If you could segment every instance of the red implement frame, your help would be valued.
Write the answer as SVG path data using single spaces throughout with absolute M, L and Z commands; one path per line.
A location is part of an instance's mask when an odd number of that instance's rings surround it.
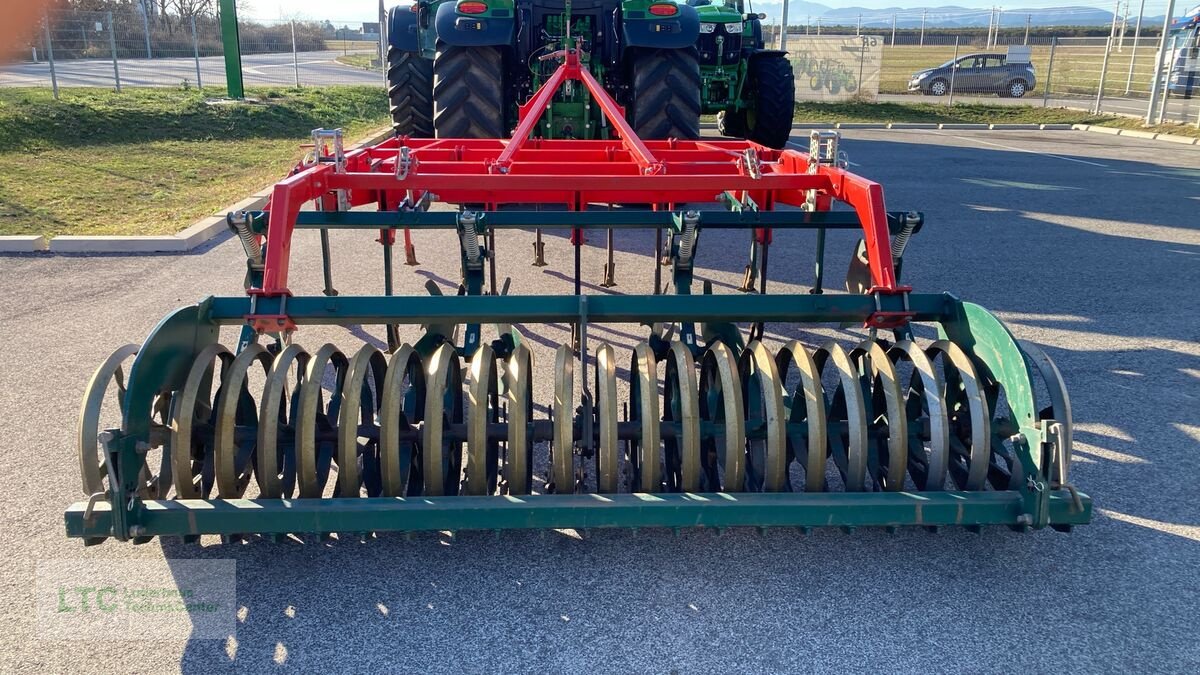
M 346 154 L 344 165 L 322 162 L 303 169 L 274 186 L 270 202 L 263 287 L 250 289 L 250 295 L 286 296 L 292 232 L 301 206 L 308 202 L 344 192 L 351 207 L 375 203 L 397 205 L 407 198 L 430 191 L 437 201 L 452 204 L 485 204 L 489 210 L 505 204 L 554 204 L 581 211 L 591 204 L 651 203 L 672 210 L 676 204 L 717 203 L 725 192 L 752 199 L 763 210 L 806 204 L 809 191 L 817 191 L 817 209 L 828 210 L 834 200 L 852 206 L 862 224 L 874 284 L 869 292 L 887 295 L 907 292 L 910 288 L 898 284 L 892 262 L 887 216 L 881 186 L 834 165 L 812 162 L 806 153 L 793 150 L 775 150 L 744 140 L 680 140 L 642 141 L 625 120 L 623 110 L 580 63 L 574 50 L 554 54 L 565 62 L 520 110 L 520 121 L 511 139 L 430 139 L 394 138 Z M 531 137 L 541 114 L 565 80 L 581 81 L 602 109 L 617 138 L 612 140 L 548 140 Z M 909 318 L 903 312 L 885 312 L 869 323 L 878 327 L 902 325 Z M 279 330 L 278 317 L 253 316 L 250 321 L 261 330 Z

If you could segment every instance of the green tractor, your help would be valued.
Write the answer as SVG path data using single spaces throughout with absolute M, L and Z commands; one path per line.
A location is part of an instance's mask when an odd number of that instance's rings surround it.
M 791 122 L 792 74 L 783 53 L 763 51 L 759 15 L 741 13 L 741 0 L 723 0 L 728 4 L 717 6 L 702 0 L 676 3 L 672 0 L 419 0 L 414 5 L 391 8 L 388 18 L 388 77 L 391 112 L 396 133 L 413 137 L 502 138 L 510 135 L 519 117 L 519 108 L 552 74 L 560 62 L 552 55 L 562 50 L 577 50 L 584 68 L 621 104 L 634 131 L 643 139 L 699 138 L 701 114 L 721 113 L 722 131 L 778 148 L 786 142 Z M 551 139 L 605 139 L 614 133 L 585 87 L 564 85 L 540 119 L 535 136 Z M 722 34 L 737 23 L 738 34 Z
M 794 81 L 792 68 L 784 51 L 764 49 L 761 21 L 766 15 L 745 12 L 744 0 L 688 0 L 688 4 L 696 9 L 701 21 L 697 45 L 701 74 L 702 98 L 705 114 L 717 114 L 719 132 L 724 135 L 748 139 L 773 148 L 783 148 L 789 138 L 794 110 Z

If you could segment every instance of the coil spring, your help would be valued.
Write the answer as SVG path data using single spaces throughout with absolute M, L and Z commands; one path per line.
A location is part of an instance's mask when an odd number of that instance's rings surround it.
M 1011 422 L 989 411 L 996 384 L 982 381 L 967 353 L 950 341 L 888 343 L 866 339 L 847 350 L 831 341 L 813 350 L 793 340 L 773 355 L 757 340 L 739 352 L 717 341 L 696 358 L 680 341 L 672 342 L 664 358 L 660 400 L 659 361 L 647 343 L 636 344 L 630 361 L 628 409 L 619 417 L 616 349 L 604 343 L 595 350 L 595 424 L 583 425 L 575 413 L 574 356 L 566 346 L 556 352 L 552 419 L 534 419 L 533 353 L 522 343 L 504 360 L 487 345 L 480 347 L 464 371 L 454 347 L 445 343 L 425 359 L 405 344 L 388 357 L 369 344 L 349 358 L 331 344 L 310 353 L 293 343 L 274 356 L 255 343 L 235 356 L 222 345 L 209 345 L 196 358 L 181 389 L 160 394 L 152 412 L 150 445 L 163 448 L 159 472 L 143 466 L 142 493 L 146 497 L 207 498 L 239 498 L 253 485 L 263 498 L 446 495 L 529 494 L 534 490 L 535 446 L 549 442 L 548 470 L 542 492 L 690 492 L 878 490 L 1006 489 L 1022 470 L 1004 439 L 1017 432 Z M 114 379 L 123 393 L 120 365 L 137 351 L 126 346 L 109 358 L 89 384 L 80 426 L 80 460 L 86 494 L 104 491 L 105 465 L 96 445 L 99 402 Z M 575 451 L 583 428 L 595 428 L 590 459 Z M 261 369 L 266 383 L 257 397 L 249 391 L 248 375 L 254 367 Z

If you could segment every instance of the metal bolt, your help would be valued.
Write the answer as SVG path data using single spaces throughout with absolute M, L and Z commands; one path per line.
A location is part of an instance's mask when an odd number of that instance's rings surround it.
M 129 528 L 129 532 L 130 536 L 135 537 L 139 537 L 144 536 L 146 531 L 144 526 L 138 525 L 134 525 Z

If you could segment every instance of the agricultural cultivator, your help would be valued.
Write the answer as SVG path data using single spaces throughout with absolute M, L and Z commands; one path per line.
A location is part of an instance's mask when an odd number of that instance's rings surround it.
M 575 50 L 554 53 L 562 63 L 524 106 L 513 140 L 396 138 L 346 153 L 339 132 L 317 131 L 312 159 L 275 187 L 266 211 L 230 214 L 248 261 L 246 297 L 211 297 L 168 315 L 142 345 L 119 348 L 97 371 L 86 393 L 77 437 L 85 500 L 67 508 L 66 533 L 92 544 L 109 538 L 145 542 L 155 536 L 362 536 L 388 531 L 536 528 L 953 526 L 1069 529 L 1090 519 L 1091 500 L 1068 484 L 1072 412 L 1057 370 L 1036 347 L 1019 341 L 989 312 L 950 294 L 916 294 L 899 280 L 905 246 L 923 224 L 920 212 L 887 212 L 881 186 L 845 170 L 835 132 L 813 131 L 808 153 L 731 140 L 641 140 Z M 347 297 L 332 290 L 326 250 L 324 296 L 295 295 L 288 285 L 292 238 L 298 229 L 379 231 L 385 259 L 384 295 Z M 510 228 L 570 228 L 575 263 L 573 295 L 515 295 L 497 281 L 496 246 Z M 579 256 L 587 232 L 607 231 L 611 266 L 614 230 L 656 229 L 654 293 L 584 295 Z M 397 229 L 442 229 L 460 251 L 462 279 L 458 295 L 393 296 L 392 255 Z M 611 140 L 548 140 L 530 135 L 549 100 L 568 86 L 589 92 L 615 133 Z M 716 294 L 694 276 L 705 230 L 738 229 L 751 237 L 751 252 L 741 293 Z M 816 275 L 811 293 L 767 293 L 769 254 L 776 231 L 816 229 Z M 864 330 L 856 340 L 810 346 L 794 340 L 773 352 L 763 340 L 765 324 L 852 324 Z M 333 345 L 301 347 L 306 328 L 321 324 L 387 326 L 387 353 L 370 344 L 345 352 Z M 842 293 L 825 289 L 824 233 L 835 228 L 862 231 Z M 640 324 L 643 337 L 629 353 L 595 338 L 596 324 Z M 537 345 L 516 327 L 540 324 L 571 325 L 572 337 L 555 349 Z M 217 341 L 222 326 L 241 326 L 241 338 L 228 348 Z M 554 383 L 552 400 L 535 400 L 534 378 Z M 100 424 L 105 400 L 122 418 L 113 429 Z M 918 323 L 936 327 L 938 339 L 915 338 Z M 546 264 L 539 230 L 534 264 Z
M 505 0 L 419 0 L 412 4 L 393 8 L 388 15 L 388 81 L 393 123 L 398 134 L 419 138 L 506 138 L 527 111 L 519 106 L 552 77 L 558 64 L 550 55 L 562 50 L 579 50 L 581 64 L 621 108 L 632 127 L 642 140 L 698 139 L 701 114 L 717 115 L 722 133 L 781 149 L 789 137 L 794 105 L 794 81 L 785 52 L 764 49 L 760 15 L 747 11 L 743 0 Z M 567 84 L 539 109 L 540 119 L 527 133 L 541 139 L 607 140 L 617 138 L 617 128 L 609 124 L 600 100 L 587 89 Z

